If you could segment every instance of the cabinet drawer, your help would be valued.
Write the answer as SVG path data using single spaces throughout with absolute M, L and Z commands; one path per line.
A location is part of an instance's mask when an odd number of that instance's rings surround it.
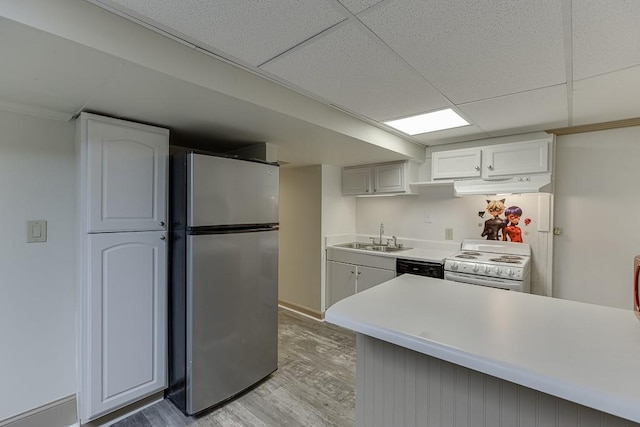
M 329 247 L 327 250 L 327 261 L 335 261 L 352 264 L 384 269 L 395 271 L 396 259 L 395 257 L 381 256 L 371 254 L 342 250 Z

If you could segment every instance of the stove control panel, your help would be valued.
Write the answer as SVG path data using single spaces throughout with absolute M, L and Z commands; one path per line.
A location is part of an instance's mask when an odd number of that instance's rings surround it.
M 466 261 L 459 261 L 447 259 L 444 266 L 445 270 L 450 271 L 471 274 L 493 277 L 499 277 L 514 280 L 523 280 L 523 267 L 508 266 L 508 267 L 499 265 Z

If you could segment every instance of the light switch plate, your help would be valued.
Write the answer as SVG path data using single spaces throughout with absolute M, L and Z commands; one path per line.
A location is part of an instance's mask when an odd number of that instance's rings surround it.
M 47 221 L 43 220 L 32 220 L 27 222 L 27 243 L 43 242 L 47 242 Z
M 432 223 L 432 212 L 427 210 L 425 210 L 424 213 L 424 223 Z

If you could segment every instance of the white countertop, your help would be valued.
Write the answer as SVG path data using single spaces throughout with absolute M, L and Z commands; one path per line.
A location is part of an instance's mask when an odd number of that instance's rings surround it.
M 330 246 L 331 248 L 353 252 L 395 258 L 432 262 L 439 263 L 444 263 L 445 258 L 455 253 L 457 251 L 448 251 L 420 248 L 416 248 L 393 252 L 379 252 L 360 249 L 345 248 L 336 246 Z
M 338 302 L 325 311 L 325 320 L 348 329 L 537 390 L 640 423 L 640 321 L 632 311 L 520 293 L 406 274 Z
M 371 236 L 359 234 L 345 234 L 337 235 L 325 236 L 325 247 L 354 252 L 387 257 L 432 262 L 444 263 L 444 259 L 460 251 L 461 242 L 445 241 L 422 240 L 402 237 L 397 238 L 398 243 L 402 243 L 406 247 L 410 249 L 394 252 L 383 252 L 369 251 L 358 249 L 343 248 L 335 245 L 356 241 L 369 244 L 372 237 L 379 240 L 379 236 Z M 383 243 L 388 238 L 383 237 Z

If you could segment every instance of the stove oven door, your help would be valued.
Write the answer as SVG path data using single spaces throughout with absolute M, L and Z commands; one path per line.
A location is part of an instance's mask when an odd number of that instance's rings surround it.
M 444 279 L 461 283 L 491 287 L 495 288 L 527 293 L 531 292 L 526 281 L 516 281 L 492 277 L 488 277 L 465 273 L 445 271 Z

